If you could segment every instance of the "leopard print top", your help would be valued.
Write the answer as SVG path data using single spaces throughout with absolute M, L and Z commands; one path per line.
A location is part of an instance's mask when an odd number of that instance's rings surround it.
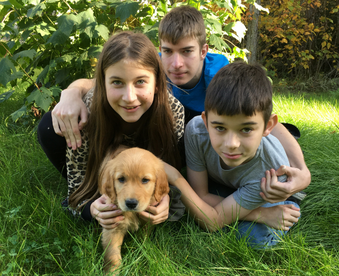
M 77 189 L 84 180 L 87 163 L 89 148 L 88 137 L 85 132 L 82 132 L 82 146 L 74 150 L 67 147 L 66 152 L 67 182 L 68 180 L 68 197 Z M 184 131 L 184 108 L 180 102 L 168 91 L 168 96 L 171 109 L 173 114 L 175 125 L 175 133 L 177 137 L 178 141 L 183 137 Z M 89 114 L 94 91 L 94 87 L 84 96 L 83 100 L 87 108 Z M 125 135 L 123 143 L 128 145 L 133 146 L 133 138 Z M 76 213 L 72 211 L 73 215 Z

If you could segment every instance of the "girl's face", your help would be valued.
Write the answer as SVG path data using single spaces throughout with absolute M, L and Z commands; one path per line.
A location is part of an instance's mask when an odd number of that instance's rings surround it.
M 107 99 L 110 105 L 121 117 L 126 123 L 133 123 L 138 121 L 145 112 L 149 109 L 153 102 L 156 88 L 156 82 L 154 73 L 152 71 L 141 66 L 135 61 L 123 59 L 107 68 L 105 72 L 105 83 Z

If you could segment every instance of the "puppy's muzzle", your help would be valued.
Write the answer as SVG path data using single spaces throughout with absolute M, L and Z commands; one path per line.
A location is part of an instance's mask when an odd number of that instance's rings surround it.
M 125 205 L 131 210 L 137 209 L 135 208 L 137 207 L 139 202 L 134 198 L 130 198 L 125 200 Z

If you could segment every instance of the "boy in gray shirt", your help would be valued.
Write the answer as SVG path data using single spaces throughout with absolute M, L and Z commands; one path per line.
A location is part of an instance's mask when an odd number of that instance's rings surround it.
M 277 115 L 272 113 L 272 86 L 263 69 L 258 65 L 251 65 L 241 62 L 237 62 L 224 67 L 217 73 L 208 87 L 205 102 L 205 112 L 191 120 L 186 128 L 185 135 L 187 170 L 187 182 L 176 169 L 166 164 L 165 166 L 170 183 L 178 187 L 183 195 L 182 200 L 199 225 L 204 229 L 217 230 L 240 219 L 238 227 L 239 237 L 246 237 L 250 245 L 263 246 L 271 246 L 277 243 L 283 234 L 287 232 L 292 225 L 297 222 L 300 216 L 299 206 L 294 202 L 286 201 L 273 204 L 265 202 L 260 195 L 261 185 L 268 185 L 272 183 L 287 181 L 285 175 L 278 177 L 275 172 L 281 166 L 289 166 L 288 158 L 280 142 L 270 133 L 278 121 Z M 211 182 L 217 183 L 219 193 L 211 192 Z

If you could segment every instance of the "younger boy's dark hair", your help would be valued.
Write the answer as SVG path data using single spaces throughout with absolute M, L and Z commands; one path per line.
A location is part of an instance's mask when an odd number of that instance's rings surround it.
M 208 111 L 213 111 L 220 115 L 232 116 L 242 114 L 248 116 L 252 116 L 257 112 L 262 112 L 264 117 L 265 127 L 272 113 L 272 85 L 266 74 L 265 70 L 259 64 L 251 65 L 247 64 L 244 62 L 235 62 L 221 68 L 213 78 L 207 89 L 205 101 L 205 113 L 207 117 Z
M 158 33 L 160 42 L 162 40 L 176 45 L 180 39 L 188 37 L 189 38 L 194 38 L 199 42 L 200 50 L 205 43 L 206 45 L 206 34 L 204 22 L 203 17 L 200 11 L 193 7 L 186 5 L 174 8 L 167 14 L 163 18 L 160 23 Z

